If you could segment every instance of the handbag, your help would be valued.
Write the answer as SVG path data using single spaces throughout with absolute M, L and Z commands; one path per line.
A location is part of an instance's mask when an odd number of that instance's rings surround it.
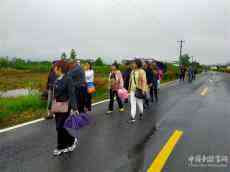
M 75 129 L 77 130 L 86 126 L 90 124 L 90 118 L 88 114 L 86 113 L 81 113 L 78 115 L 71 115 L 66 119 L 64 124 L 64 128 L 69 129 L 67 128 L 71 129 Z
M 59 102 L 58 103 L 54 97 L 54 87 L 53 90 L 53 98 L 51 108 L 51 112 L 54 113 L 67 113 L 69 110 L 69 102 L 67 101 Z
M 92 82 L 88 82 L 87 85 L 87 90 L 88 94 L 94 94 L 96 91 L 95 84 Z
M 145 95 L 146 96 L 143 92 L 143 90 L 139 88 L 136 88 L 135 93 L 135 97 L 141 99 L 145 99 Z M 134 73 L 134 82 L 136 86 L 137 87 L 135 76 L 135 71 Z
M 120 88 L 122 89 L 118 89 L 118 94 L 119 98 L 123 100 L 123 101 L 127 99 L 128 99 L 128 91 L 124 88 Z

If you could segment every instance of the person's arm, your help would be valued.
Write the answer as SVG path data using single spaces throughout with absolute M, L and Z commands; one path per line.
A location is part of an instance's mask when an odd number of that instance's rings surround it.
M 85 74 L 84 69 L 83 71 L 80 67 L 79 72 L 79 80 L 77 81 L 77 85 L 80 87 L 85 81 Z
M 146 72 L 143 70 L 141 70 L 139 74 L 139 78 L 140 86 L 142 87 L 140 87 L 143 91 L 144 92 L 148 91 L 147 90 L 147 83 Z
M 92 70 L 92 82 L 94 82 L 94 70 Z
M 124 87 L 124 82 L 121 72 L 119 70 L 118 74 L 119 78 L 119 87 L 120 89 Z
M 133 71 L 132 70 L 130 74 L 129 81 L 128 92 L 132 91 L 131 90 L 131 87 L 133 75 Z
M 80 87 L 85 81 L 85 72 L 80 68 L 82 67 L 78 67 L 76 68 L 68 74 L 70 78 L 71 77 L 72 78 L 74 86 L 78 88 L 80 88 Z

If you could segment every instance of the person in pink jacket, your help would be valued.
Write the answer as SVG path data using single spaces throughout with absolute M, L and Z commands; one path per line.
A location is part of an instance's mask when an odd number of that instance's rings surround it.
M 109 75 L 109 88 L 110 100 L 108 109 L 107 114 L 111 114 L 113 112 L 114 98 L 116 95 L 116 99 L 119 106 L 119 111 L 122 112 L 124 111 L 123 104 L 119 96 L 118 95 L 118 90 L 123 88 L 124 87 L 124 83 L 123 79 L 122 74 L 119 69 L 119 67 L 117 63 L 115 63 L 111 65 L 111 71 Z

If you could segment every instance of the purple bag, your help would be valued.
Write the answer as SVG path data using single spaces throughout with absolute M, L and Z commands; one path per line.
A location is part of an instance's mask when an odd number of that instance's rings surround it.
M 79 115 L 70 115 L 66 120 L 64 124 L 64 128 L 69 129 L 75 129 L 77 130 L 86 126 L 90 124 L 90 118 L 88 114 L 84 113 L 80 113 Z

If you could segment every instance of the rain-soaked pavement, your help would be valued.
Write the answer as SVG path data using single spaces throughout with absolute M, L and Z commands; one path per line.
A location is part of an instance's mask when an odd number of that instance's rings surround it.
M 110 117 L 105 115 L 107 107 L 107 103 L 103 103 L 95 106 L 92 113 L 93 119 L 93 124 L 86 128 L 80 131 L 80 144 L 75 152 L 58 157 L 52 157 L 52 151 L 55 147 L 56 141 L 56 135 L 54 121 L 44 121 L 0 134 L 0 172 L 88 172 L 142 172 L 146 171 L 175 130 L 181 130 L 183 134 L 165 164 L 162 171 L 167 172 L 191 172 L 207 171 L 209 172 L 230 171 L 229 161 L 230 143 L 230 75 L 217 73 L 209 73 L 200 75 L 199 79 L 191 84 L 185 83 L 181 84 L 177 83 L 161 88 L 160 93 L 160 99 L 158 103 L 154 103 L 151 108 L 145 111 L 144 121 L 138 121 L 133 125 L 127 123 L 129 108 L 123 113 L 114 112 Z M 225 161 L 219 162 L 217 157 L 225 157 Z M 158 131 L 154 131 L 154 124 L 158 125 Z

